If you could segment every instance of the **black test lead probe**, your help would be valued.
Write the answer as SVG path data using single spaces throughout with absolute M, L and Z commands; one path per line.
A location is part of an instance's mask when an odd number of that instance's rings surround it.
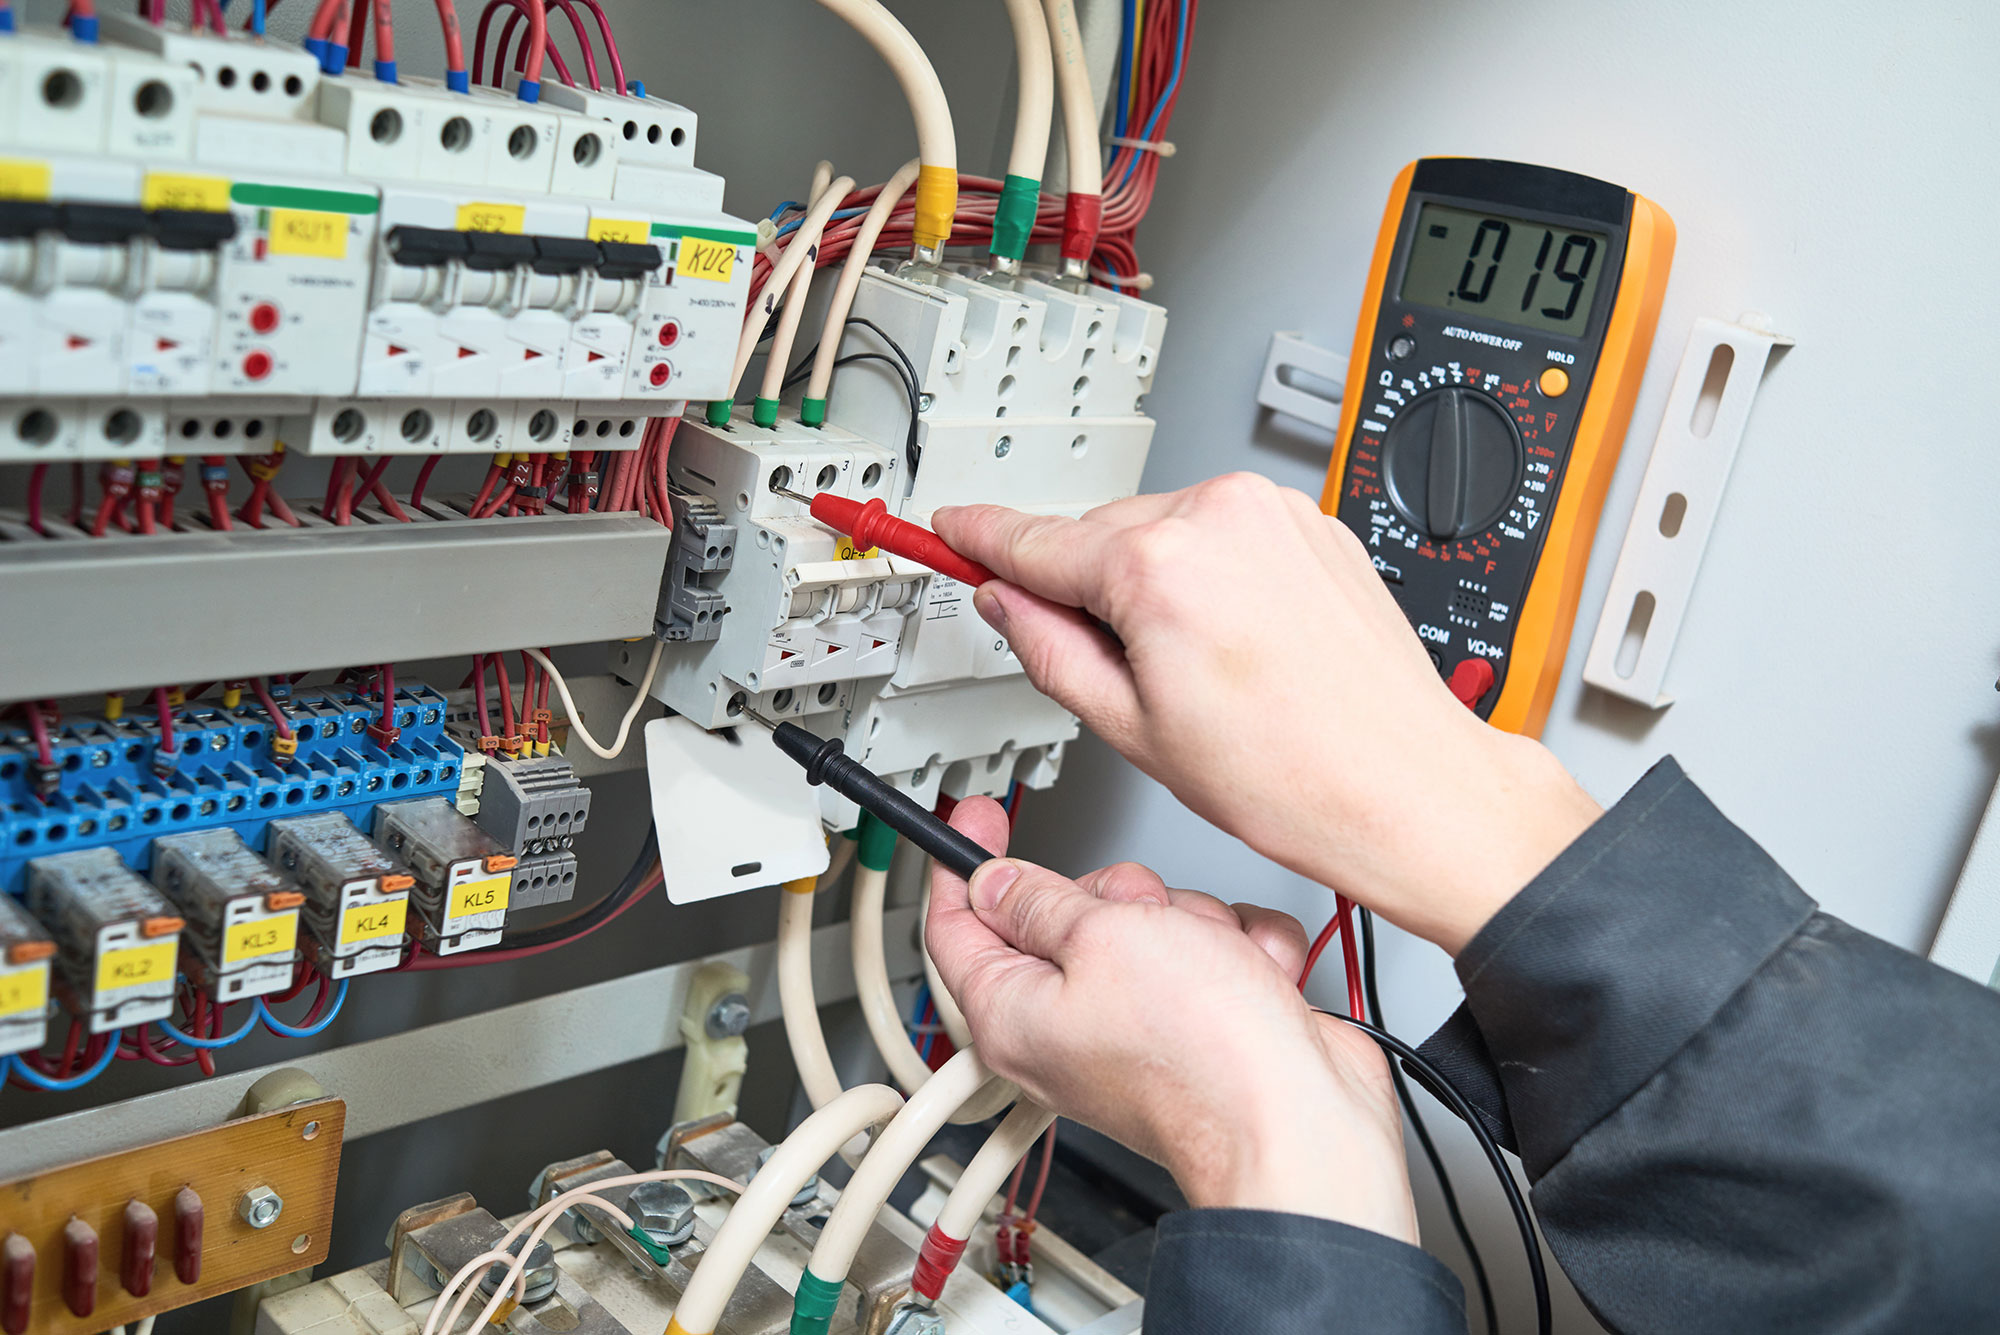
M 745 715 L 773 733 L 777 747 L 803 767 L 810 785 L 824 784 L 865 809 L 962 879 L 969 880 L 976 869 L 996 856 L 845 753 L 841 739 L 824 739 L 792 723 L 775 723 L 746 708 Z

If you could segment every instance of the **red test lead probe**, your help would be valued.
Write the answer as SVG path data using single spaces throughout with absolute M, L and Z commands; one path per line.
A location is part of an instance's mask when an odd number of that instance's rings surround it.
M 782 488 L 773 488 L 779 495 L 807 504 L 812 517 L 823 525 L 851 536 L 860 549 L 878 548 L 923 564 L 937 572 L 975 588 L 997 577 L 983 566 L 958 554 L 932 531 L 890 515 L 880 498 L 861 503 L 825 491 L 811 497 Z

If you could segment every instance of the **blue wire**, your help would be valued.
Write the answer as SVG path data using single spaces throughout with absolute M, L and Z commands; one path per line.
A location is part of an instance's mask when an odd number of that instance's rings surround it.
M 834 211 L 829 218 L 829 222 L 855 217 L 867 212 L 865 205 Z M 799 229 L 805 218 L 801 216 L 778 227 L 775 235 L 781 237 Z
M 216 1049 L 228 1047 L 244 1039 L 256 1025 L 259 1018 L 257 1008 L 253 1005 L 250 1015 L 244 1024 L 234 1033 L 217 1038 L 198 1038 L 173 1029 L 163 1021 L 155 1021 L 156 1026 L 163 1035 L 197 1049 Z
M 922 1023 L 922 1014 L 930 999 L 928 982 L 920 984 L 914 1000 L 912 1026 Z M 935 1033 L 926 1033 L 918 1036 L 921 1041 L 917 1043 L 920 1058 L 928 1063 L 935 1037 Z
M 284 1037 L 303 1038 L 316 1036 L 330 1026 L 341 1011 L 351 980 L 343 979 L 340 983 L 330 1009 L 320 1020 L 310 1026 L 296 1027 L 281 1022 L 272 1015 L 261 996 L 255 1003 L 258 1015 L 272 1032 Z
M 251 31 L 254 36 L 263 37 L 266 30 L 267 0 L 253 0 L 251 23 Z
M 1119 79 L 1113 133 L 1118 137 L 1125 137 L 1126 132 L 1130 90 L 1131 57 L 1133 47 L 1137 0 L 1131 0 L 1124 8 L 1118 57 Z
M 769 216 L 770 221 L 775 222 L 787 212 L 793 210 L 802 210 L 804 206 L 796 201 L 787 200 L 778 205 Z
M 17 1058 L 9 1057 L 6 1061 L 11 1064 L 4 1072 L 0 1072 L 0 1078 L 9 1073 L 17 1075 L 25 1082 L 39 1089 L 51 1092 L 66 1092 L 81 1088 L 102 1074 L 116 1057 L 119 1045 L 114 1034 L 102 1056 L 88 1069 L 72 1077 L 61 1079 L 45 1076 Z
M 1173 71 L 1168 85 L 1154 106 L 1141 133 L 1137 137 L 1148 142 L 1152 141 L 1161 116 L 1176 92 L 1183 71 L 1188 17 L 1188 0 L 1179 0 L 1179 15 L 1176 35 Z M 1135 151 L 1119 183 L 1121 187 L 1136 169 L 1139 151 Z

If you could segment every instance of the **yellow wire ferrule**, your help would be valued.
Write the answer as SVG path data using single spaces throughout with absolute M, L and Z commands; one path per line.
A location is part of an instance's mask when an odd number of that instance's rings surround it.
M 951 234 L 958 196 L 958 177 L 955 168 L 926 165 L 920 167 L 915 189 L 913 240 L 916 246 L 935 249 L 945 245 Z
M 813 876 L 807 876 L 783 883 L 783 889 L 786 893 L 810 895 L 815 893 L 817 886 L 817 878 Z

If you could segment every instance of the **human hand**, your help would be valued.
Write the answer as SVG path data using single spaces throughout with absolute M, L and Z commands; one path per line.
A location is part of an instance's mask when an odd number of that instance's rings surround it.
M 1079 520 L 1031 516 L 994 506 L 940 508 L 931 521 L 946 542 L 1000 576 L 977 591 L 975 606 L 1012 646 L 1031 681 L 1197 812 L 1274 859 L 1454 952 L 1600 813 L 1598 807 L 1539 744 L 1487 727 L 1450 694 L 1354 535 L 1303 495 L 1251 474 L 1235 474 L 1169 494 L 1139 496 L 1096 509 Z M 1123 644 L 1102 633 L 1092 618 L 1103 618 Z
M 1166 887 L 1157 874 L 1134 864 L 1118 864 L 1073 882 L 1032 864 L 998 859 L 977 871 L 971 885 L 935 866 L 925 939 L 937 970 L 963 1010 L 982 1060 L 1040 1104 L 1087 1124 L 1167 1166 L 1192 1205 L 1279 1210 L 1331 1218 L 1416 1243 L 1417 1227 L 1401 1139 L 1401 1119 L 1385 1062 L 1372 1039 L 1308 1008 L 1296 985 L 1307 943 L 1298 921 L 1277 912 Z M 1005 848 L 1010 828 L 1004 810 L 987 798 L 958 803 L 950 823 L 986 848 Z

